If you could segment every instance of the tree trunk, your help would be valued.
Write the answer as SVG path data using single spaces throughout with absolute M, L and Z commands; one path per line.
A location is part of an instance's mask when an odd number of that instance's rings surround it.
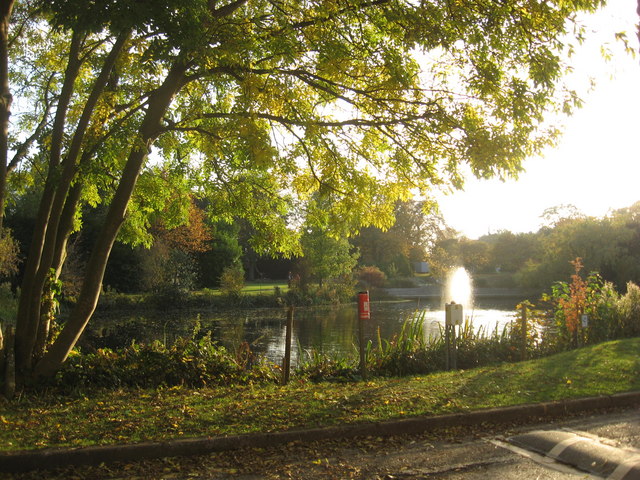
M 29 371 L 37 344 L 38 356 L 42 355 L 48 335 L 51 313 L 46 307 L 42 313 L 42 299 L 46 296 L 43 290 L 53 268 L 57 276 L 61 269 L 61 263 L 64 258 L 65 239 L 69 234 L 69 220 L 76 212 L 64 207 L 70 206 L 74 210 L 78 204 L 78 198 L 67 201 L 72 182 L 76 174 L 81 148 L 96 105 L 104 90 L 116 61 L 123 49 L 130 33 L 126 32 L 119 35 L 104 63 L 101 71 L 84 106 L 82 114 L 79 120 L 68 152 L 62 164 L 62 171 L 58 172 L 61 155 L 61 138 L 53 141 L 50 158 L 49 181 L 50 189 L 46 188 L 42 199 L 39 226 L 34 237 L 38 239 L 31 251 L 25 281 L 27 288 L 23 288 L 19 318 L 19 325 L 24 325 L 24 330 L 20 331 L 19 366 L 21 372 Z M 78 56 L 80 45 L 80 37 L 74 34 L 71 51 L 67 79 L 71 80 L 68 90 L 70 101 L 73 82 L 77 76 L 80 63 Z M 66 118 L 66 107 L 62 115 L 58 109 L 56 120 L 56 125 L 63 126 Z M 57 138 L 56 131 L 55 127 L 53 137 Z
M 31 368 L 33 350 L 36 341 L 38 325 L 40 320 L 40 298 L 42 285 L 38 288 L 36 276 L 40 268 L 50 214 L 55 192 L 56 179 L 60 163 L 62 145 L 67 113 L 74 89 L 74 83 L 77 78 L 81 64 L 79 54 L 82 42 L 82 36 L 74 33 L 72 38 L 64 80 L 58 104 L 52 132 L 48 171 L 26 263 L 17 314 L 15 341 L 16 368 L 19 375 L 27 374 Z
M 12 95 L 10 91 L 8 67 L 9 63 L 9 29 L 10 21 L 14 0 L 2 0 L 0 3 L 0 232 L 2 231 L 5 205 L 7 191 L 6 187 L 7 181 L 8 149 L 9 151 L 8 136 L 9 119 L 11 114 Z
M 161 131 L 161 122 L 175 95 L 184 84 L 184 76 L 187 66 L 179 61 L 173 65 L 161 87 L 156 90 L 150 99 L 146 114 L 139 130 L 139 141 L 136 141 L 127 161 L 119 184 L 108 211 L 103 227 L 94 247 L 86 269 L 83 284 L 78 301 L 62 331 L 43 358 L 35 365 L 34 375 L 45 377 L 53 375 L 59 368 L 75 345 L 91 317 L 98 302 L 107 261 L 117 234 L 125 218 L 127 207 L 142 167 L 152 144 Z

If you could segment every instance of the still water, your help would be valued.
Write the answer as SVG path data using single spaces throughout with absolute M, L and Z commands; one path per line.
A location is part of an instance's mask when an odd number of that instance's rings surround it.
M 155 312 L 130 318 L 96 315 L 92 321 L 91 330 L 86 332 L 81 343 L 95 347 L 115 348 L 127 345 L 133 341 L 146 342 L 156 340 L 171 343 L 179 336 L 190 336 L 199 320 L 201 332 L 210 332 L 214 340 L 233 352 L 244 342 L 249 342 L 252 351 L 276 363 L 281 363 L 284 354 L 286 326 L 286 308 L 263 308 L 231 311 L 217 311 L 202 309 L 195 311 Z M 358 335 L 357 306 L 353 304 L 330 307 L 303 307 L 295 309 L 293 334 L 292 365 L 298 363 L 300 356 L 312 349 L 338 357 L 355 354 Z M 423 301 L 384 302 L 371 304 L 371 319 L 364 323 L 364 338 L 377 343 L 378 330 L 383 339 L 392 339 L 401 329 L 405 321 L 414 319 L 418 314 L 423 315 L 423 328 L 426 336 L 438 336 L 444 324 L 444 314 L 439 300 L 428 302 Z M 464 316 L 470 320 L 474 328 L 490 334 L 496 327 L 499 331 L 514 318 L 515 299 L 477 299 L 474 307 L 465 309 Z

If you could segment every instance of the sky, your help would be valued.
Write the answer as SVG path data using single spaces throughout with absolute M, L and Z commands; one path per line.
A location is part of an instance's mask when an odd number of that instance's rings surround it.
M 509 181 L 468 179 L 464 191 L 438 198 L 441 212 L 447 224 L 469 238 L 474 238 L 501 230 L 516 232 L 536 231 L 543 223 L 541 216 L 545 209 L 565 204 L 575 205 L 585 215 L 601 217 L 613 209 L 628 207 L 640 199 L 640 56 L 633 57 L 625 53 L 614 37 L 615 33 L 626 29 L 631 46 L 638 52 L 638 41 L 635 35 L 635 25 L 638 21 L 636 0 L 609 0 L 609 5 L 604 10 L 586 18 L 583 22 L 589 26 L 588 40 L 579 53 L 574 76 L 579 81 L 594 76 L 596 83 L 595 89 L 583 96 L 584 106 L 568 118 L 563 119 L 563 135 L 556 147 L 547 149 L 540 157 L 527 159 L 524 164 L 525 171 L 518 179 Z M 599 48 L 607 42 L 613 52 L 613 59 L 605 62 Z

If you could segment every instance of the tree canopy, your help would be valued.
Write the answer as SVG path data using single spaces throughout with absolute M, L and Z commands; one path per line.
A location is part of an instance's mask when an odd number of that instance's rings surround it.
M 497 2 L 447 0 L 414 2 L 399 0 L 232 0 L 225 2 L 206 0 L 94 0 L 0 0 L 0 216 L 10 193 L 26 186 L 40 193 L 40 207 L 26 264 L 16 328 L 16 359 L 20 374 L 51 375 L 68 355 L 95 309 L 107 260 L 117 235 L 130 242 L 143 241 L 155 212 L 166 212 L 165 224 L 186 217 L 192 195 L 207 197 L 212 219 L 224 222 L 241 215 L 253 227 L 252 248 L 266 253 L 299 251 L 299 225 L 318 218 L 337 235 L 371 225 L 388 228 L 392 223 L 394 204 L 417 193 L 428 195 L 434 187 L 462 186 L 464 167 L 479 177 L 518 175 L 522 160 L 553 141 L 557 132 L 546 120 L 548 112 L 571 111 L 580 100 L 562 85 L 567 40 L 581 37 L 575 14 L 596 9 L 603 0 L 538 1 L 512 0 Z M 38 333 L 45 331 L 40 301 L 52 275 L 59 275 L 69 236 L 80 226 L 82 206 L 107 205 L 104 222 L 89 259 L 77 303 L 58 336 L 41 357 L 33 350 Z

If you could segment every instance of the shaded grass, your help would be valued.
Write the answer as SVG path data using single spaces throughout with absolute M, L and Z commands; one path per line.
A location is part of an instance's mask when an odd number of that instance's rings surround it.
M 80 446 L 188 437 L 275 431 L 295 428 L 386 420 L 419 415 L 433 415 L 470 410 L 632 391 L 640 388 L 640 361 L 637 357 L 640 338 L 609 342 L 532 361 L 469 370 L 399 378 L 377 378 L 367 382 L 317 383 L 298 381 L 284 387 L 270 384 L 192 389 L 177 387 L 152 390 L 134 389 L 81 394 L 74 397 L 41 396 L 37 397 L 25 396 L 13 402 L 0 405 L 0 450 L 10 450 L 60 446 Z

